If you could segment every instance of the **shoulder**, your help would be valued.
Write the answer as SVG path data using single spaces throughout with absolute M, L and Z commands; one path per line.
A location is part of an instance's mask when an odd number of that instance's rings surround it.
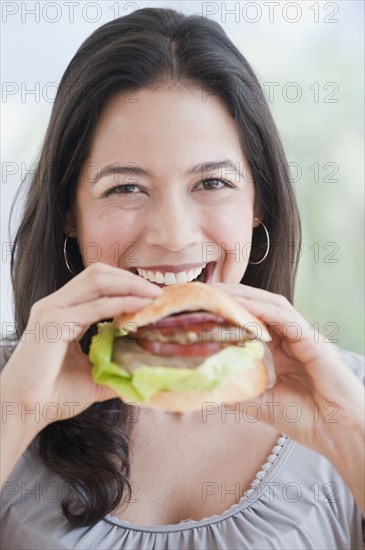
M 0 520 L 2 528 L 1 538 L 2 542 L 1 548 L 16 548 L 25 550 L 31 548 L 43 549 L 70 548 L 80 547 L 73 543 L 73 536 L 79 535 L 66 520 L 62 512 L 62 502 L 73 498 L 72 488 L 61 478 L 56 474 L 50 471 L 44 464 L 34 457 L 28 448 L 18 461 L 11 473 L 8 480 L 4 482 L 1 491 L 1 497 Z M 68 536 L 71 540 L 70 544 L 63 544 L 62 536 Z
M 354 373 L 357 377 L 365 383 L 365 359 L 363 355 L 359 354 L 334 346 L 336 352 L 340 358 Z

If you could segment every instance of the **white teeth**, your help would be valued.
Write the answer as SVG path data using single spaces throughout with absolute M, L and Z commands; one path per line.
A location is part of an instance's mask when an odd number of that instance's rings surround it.
M 163 284 L 164 282 L 164 276 L 161 272 L 157 272 L 156 275 L 156 281 L 154 281 L 160 284 Z
M 195 278 L 199 276 L 205 267 L 205 266 L 203 267 L 197 268 L 193 271 L 195 271 L 195 275 L 194 276 Z
M 188 274 L 188 281 L 195 279 L 200 275 L 203 270 L 203 267 L 199 268 L 197 268 L 189 271 Z M 189 279 L 189 274 L 191 274 L 192 278 L 193 279 Z
M 165 272 L 165 284 L 167 285 L 171 285 L 176 284 L 176 279 L 175 274 L 171 272 L 167 272 L 166 274 Z
M 181 272 L 176 274 L 176 280 L 178 284 L 185 283 L 188 281 L 187 273 L 185 272 Z
M 153 282 L 155 282 L 156 278 L 156 277 L 155 273 L 154 273 L 150 271 L 148 271 L 148 279 Z
M 187 273 L 187 278 L 188 282 L 190 282 L 195 278 L 194 271 L 196 270 L 189 270 Z
M 179 284 L 192 281 L 198 277 L 206 266 L 199 267 L 201 268 L 192 269 L 188 271 L 184 271 L 177 273 L 168 272 L 164 274 L 160 272 L 147 271 L 143 269 L 137 269 L 138 274 L 144 278 L 156 283 L 168 285 Z

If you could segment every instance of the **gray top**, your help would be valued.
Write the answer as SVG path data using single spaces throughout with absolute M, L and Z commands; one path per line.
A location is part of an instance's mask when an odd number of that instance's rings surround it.
M 64 481 L 31 457 L 28 451 L 24 453 L 3 489 L 1 518 L 2 522 L 1 549 L 56 549 L 60 548 L 141 550 L 146 549 L 190 550 L 195 549 L 291 549 L 351 549 L 364 549 L 364 524 L 360 511 L 343 481 L 326 458 L 289 439 L 281 438 L 283 446 L 276 459 L 268 458 L 272 464 L 263 480 L 250 492 L 224 513 L 199 521 L 187 520 L 175 525 L 154 526 L 131 524 L 108 515 L 92 527 L 73 529 L 62 514 L 60 506 L 62 500 L 68 493 L 68 488 Z M 342 350 L 338 350 L 342 358 L 358 377 L 364 379 L 364 361 L 361 356 Z

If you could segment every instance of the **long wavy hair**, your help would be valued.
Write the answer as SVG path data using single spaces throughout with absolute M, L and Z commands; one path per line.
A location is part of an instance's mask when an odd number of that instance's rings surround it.
M 115 93 L 126 93 L 171 80 L 204 89 L 222 100 L 235 120 L 242 148 L 253 178 L 255 191 L 272 244 L 268 258 L 259 265 L 249 265 L 241 282 L 284 295 L 292 302 L 297 263 L 301 240 L 299 214 L 287 167 L 285 155 L 272 117 L 260 85 L 249 64 L 218 23 L 197 15 L 186 15 L 172 9 L 160 8 L 144 8 L 104 24 L 84 41 L 70 62 L 59 85 L 47 131 L 36 164 L 36 169 L 29 182 L 23 181 L 20 188 L 26 191 L 22 219 L 15 236 L 11 260 L 11 273 L 14 295 L 15 339 L 19 339 L 25 329 L 33 303 L 63 286 L 72 276 L 65 266 L 63 251 L 65 215 L 73 205 L 80 171 L 89 154 L 92 139 L 101 111 Z M 71 485 L 75 497 L 62 502 L 63 513 L 74 526 L 93 525 L 122 502 L 130 502 L 132 487 L 128 479 L 130 474 L 130 457 L 131 405 L 113 399 L 100 404 L 95 404 L 74 418 L 48 425 L 34 440 L 31 450 L 50 469 Z M 259 227 L 253 231 L 252 262 L 261 258 L 266 248 L 266 235 Z M 80 272 L 84 267 L 76 239 L 71 239 L 68 255 L 73 271 Z M 81 340 L 81 347 L 87 354 L 92 336 L 96 332 L 94 324 Z M 77 441 L 77 452 L 72 452 Z

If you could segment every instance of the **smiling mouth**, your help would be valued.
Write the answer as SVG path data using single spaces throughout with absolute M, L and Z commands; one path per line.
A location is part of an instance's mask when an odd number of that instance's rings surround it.
M 181 283 L 187 283 L 199 281 L 203 283 L 208 283 L 211 281 L 217 262 L 208 262 L 201 271 L 198 267 L 198 269 L 192 269 L 188 271 L 182 271 L 178 273 L 154 271 L 147 271 L 143 269 L 135 268 L 134 267 L 130 269 L 131 272 L 161 287 L 169 286 Z

